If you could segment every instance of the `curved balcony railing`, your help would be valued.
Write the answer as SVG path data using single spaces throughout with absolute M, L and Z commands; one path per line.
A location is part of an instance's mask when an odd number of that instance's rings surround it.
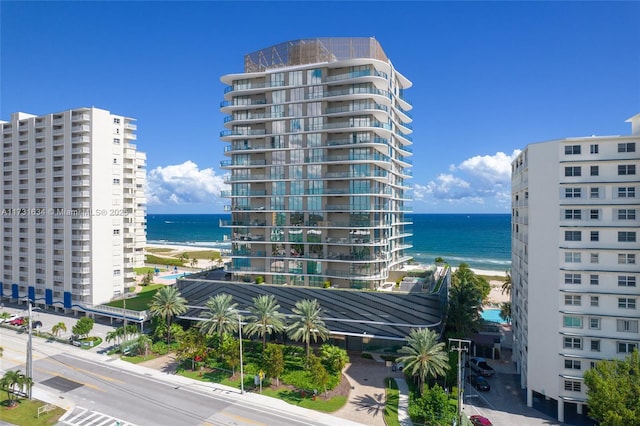
M 362 94 L 364 95 L 369 94 L 382 96 L 386 98 L 391 99 L 391 92 L 384 90 L 371 87 L 372 88 L 360 88 L 355 90 L 351 88 L 346 89 L 334 90 L 329 91 L 321 93 L 313 93 L 305 95 L 305 99 L 317 99 L 331 97 L 350 95 Z
M 228 116 L 224 118 L 224 123 L 235 121 L 261 120 L 267 119 L 284 118 L 285 116 L 284 112 L 274 112 L 272 113 L 251 113 L 244 117 L 240 117 Z
M 235 85 L 226 87 L 224 91 L 225 94 L 234 91 L 239 91 L 257 89 L 261 89 L 277 87 L 285 87 L 285 81 L 278 81 L 272 82 L 270 81 L 268 82 L 259 83 L 255 82 L 251 82 L 244 84 Z
M 232 106 L 246 106 L 263 105 L 267 104 L 267 100 L 265 99 L 247 100 L 242 100 L 242 102 L 239 102 L 234 99 L 235 100 L 231 100 L 223 101 L 220 104 L 220 108 L 222 108 Z
M 327 114 L 331 114 L 347 112 L 353 112 L 365 110 L 369 110 L 373 109 L 388 112 L 388 107 L 380 104 L 374 103 L 367 103 L 365 104 L 357 104 L 340 107 L 335 107 L 327 108 L 325 112 Z
M 360 70 L 362 71 L 357 71 L 335 75 L 325 77 L 324 82 L 328 83 L 340 81 L 362 77 L 373 76 L 381 77 L 388 80 L 388 75 L 383 72 L 375 70 Z
M 388 162 L 390 161 L 390 157 L 380 154 L 364 154 L 360 155 L 353 155 L 331 156 L 332 155 L 322 156 L 306 157 L 304 160 L 305 163 L 316 163 L 333 162 L 356 161 L 379 161 Z
M 248 161 L 228 160 L 224 160 L 220 161 L 220 167 L 241 166 L 261 166 L 266 165 L 266 160 L 256 160 Z

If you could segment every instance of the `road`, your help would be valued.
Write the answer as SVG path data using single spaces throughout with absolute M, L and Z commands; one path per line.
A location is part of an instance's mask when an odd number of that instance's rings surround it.
M 33 374 L 37 389 L 57 395 L 62 405 L 72 409 L 59 424 L 67 426 L 92 425 L 113 425 L 117 420 L 122 425 L 136 426 L 155 425 L 227 425 L 246 426 L 269 425 L 316 425 L 355 424 L 343 419 L 289 405 L 281 401 L 254 394 L 240 394 L 237 390 L 218 385 L 196 381 L 179 376 L 175 376 L 127 363 L 121 360 L 70 346 L 33 337 Z M 20 369 L 25 372 L 25 353 L 27 334 L 0 328 L 0 335 L 5 354 L 0 360 L 0 369 Z

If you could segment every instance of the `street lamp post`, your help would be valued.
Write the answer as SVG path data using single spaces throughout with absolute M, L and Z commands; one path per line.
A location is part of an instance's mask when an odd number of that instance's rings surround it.
M 240 349 L 240 364 L 241 384 L 240 382 L 241 388 L 241 394 L 244 394 L 244 384 L 243 363 L 243 353 L 242 332 L 242 323 L 241 318 L 242 320 L 240 313 L 238 312 L 239 335 Z

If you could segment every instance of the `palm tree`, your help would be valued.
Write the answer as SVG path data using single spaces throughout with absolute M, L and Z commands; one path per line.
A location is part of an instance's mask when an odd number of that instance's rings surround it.
M 502 294 L 507 293 L 507 295 L 510 295 L 511 291 L 512 283 L 511 274 L 510 270 L 506 270 L 508 271 L 505 271 L 506 276 L 502 285 Z
M 291 310 L 301 317 L 287 328 L 287 333 L 292 340 L 303 340 L 306 345 L 306 358 L 308 363 L 310 351 L 310 341 L 312 337 L 317 342 L 318 337 L 324 340 L 329 336 L 329 331 L 326 327 L 324 322 L 321 318 L 322 310 L 317 300 L 313 300 L 305 299 L 296 303 L 296 307 Z
M 167 344 L 170 344 L 170 322 L 172 317 L 183 313 L 187 311 L 186 300 L 174 286 L 165 286 L 155 294 L 150 305 L 150 311 L 153 316 L 160 316 L 166 319 L 167 327 Z
M 218 334 L 221 342 L 224 333 L 229 332 L 235 332 L 238 327 L 238 313 L 236 309 L 237 304 L 232 302 L 232 296 L 227 294 L 221 293 L 209 298 L 205 305 L 208 310 L 201 312 L 200 317 L 207 318 L 198 325 L 205 335 Z
M 108 343 L 114 341 L 118 341 L 115 343 L 118 343 L 121 335 L 120 328 L 116 329 L 108 332 L 107 333 L 105 337 L 105 341 Z
M 285 327 L 284 315 L 279 312 L 280 306 L 277 302 L 276 298 L 272 295 L 263 295 L 253 298 L 254 305 L 249 308 L 251 314 L 247 319 L 248 323 L 246 327 L 247 335 L 250 336 L 256 334 L 263 338 L 263 351 L 266 345 L 266 335 L 275 332 L 277 333 L 283 331 Z
M 447 315 L 447 327 L 458 335 L 465 337 L 478 330 L 478 323 L 480 319 L 482 296 L 479 290 L 471 282 L 462 282 L 452 286 L 449 292 L 449 299 Z
M 144 356 L 148 356 L 148 351 L 150 347 L 152 342 L 150 338 L 146 335 L 142 334 L 138 337 L 137 341 L 137 345 L 138 353 Z
M 500 318 L 507 322 L 509 324 L 510 324 L 512 319 L 511 304 L 510 302 L 505 302 L 500 305 L 500 312 L 499 314 Z
M 406 354 L 396 360 L 405 364 L 405 370 L 418 378 L 418 385 L 419 393 L 422 393 L 424 381 L 430 376 L 435 377 L 444 375 L 446 370 L 450 367 L 448 361 L 448 354 L 444 348 L 444 343 L 437 343 L 438 338 L 437 334 L 427 328 L 421 329 L 413 329 L 407 339 L 408 344 L 399 350 L 399 353 Z
M 52 327 L 52 334 L 53 332 L 54 336 L 59 337 L 59 334 L 62 332 L 67 332 L 67 328 L 64 322 L 59 322 Z
M 7 370 L 3 376 L 0 380 L 0 386 L 7 392 L 7 396 L 9 401 L 9 406 L 14 407 L 16 404 L 16 400 L 13 398 L 16 397 L 15 392 L 18 389 L 22 390 L 27 382 L 26 377 L 18 370 Z

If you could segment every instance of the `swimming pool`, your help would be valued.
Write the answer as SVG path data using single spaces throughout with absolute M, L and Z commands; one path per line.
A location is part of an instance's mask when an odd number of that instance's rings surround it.
M 175 279 L 185 277 L 189 275 L 188 273 L 182 272 L 184 273 L 179 273 L 162 276 L 158 276 L 160 277 L 158 278 L 171 280 Z
M 486 321 L 498 323 L 502 324 L 506 324 L 507 322 L 500 317 L 500 309 L 484 309 L 482 313 L 481 312 L 481 317 Z

